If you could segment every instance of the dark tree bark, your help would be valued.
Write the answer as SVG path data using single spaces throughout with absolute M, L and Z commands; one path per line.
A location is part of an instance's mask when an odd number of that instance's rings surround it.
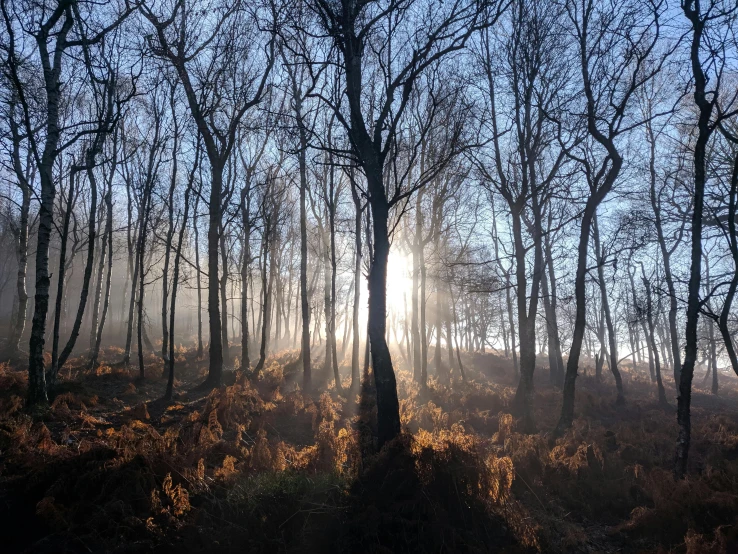
M 243 48 L 248 46 L 240 45 L 241 29 L 234 23 L 236 16 L 245 14 L 246 10 L 239 10 L 240 3 L 236 2 L 226 9 L 220 22 L 212 31 L 212 35 L 203 37 L 204 43 L 218 44 L 221 51 L 217 54 L 209 53 L 216 59 L 222 60 L 222 64 L 210 64 L 208 73 L 196 73 L 196 81 L 188 63 L 192 61 L 189 42 L 184 41 L 190 37 L 184 31 L 188 15 L 195 17 L 194 13 L 181 10 L 181 22 L 176 9 L 171 18 L 162 20 L 144 4 L 141 9 L 156 31 L 156 41 L 150 39 L 150 45 L 156 55 L 169 61 L 176 71 L 184 90 L 189 108 L 203 141 L 211 170 L 209 202 L 209 221 L 207 241 L 208 291 L 208 311 L 210 339 L 208 376 L 201 387 L 206 388 L 220 387 L 222 381 L 223 365 L 223 328 L 219 303 L 219 273 L 218 262 L 220 241 L 219 230 L 222 220 L 223 171 L 235 144 L 238 128 L 246 112 L 262 100 L 275 58 L 275 36 L 273 28 L 267 47 L 265 65 L 259 75 L 245 76 L 240 84 L 236 79 L 230 80 L 240 69 L 236 62 L 239 58 L 235 53 L 236 44 Z M 208 115 L 215 105 L 227 102 L 224 89 L 231 86 L 236 89 L 230 91 L 234 101 L 224 126 L 220 128 L 216 120 Z M 207 96 L 200 93 L 203 88 L 211 92 Z M 196 45 L 193 54 L 196 58 L 200 51 Z M 218 43 L 211 42 L 218 36 Z M 225 55 L 225 51 L 229 51 L 231 55 Z
M 197 294 L 197 358 L 202 360 L 204 353 L 202 315 L 202 273 L 200 264 L 199 243 L 199 230 L 197 221 L 200 195 L 198 190 L 195 201 L 193 219 L 194 241 L 195 263 Z
M 597 260 L 598 282 L 601 295 L 601 302 L 605 323 L 607 329 L 609 342 L 609 365 L 615 379 L 617 391 L 616 405 L 622 405 L 625 401 L 623 389 L 622 378 L 618 368 L 617 341 L 607 293 L 607 288 L 605 282 L 604 268 L 605 260 L 602 251 L 597 216 L 595 212 L 593 223 L 593 235 L 595 246 L 595 251 Z
M 67 199 L 60 239 L 61 246 L 60 250 L 57 282 L 57 286 L 52 334 L 52 367 L 58 367 L 58 359 L 62 306 L 64 298 L 64 287 L 67 264 L 67 247 L 70 223 L 72 218 L 74 204 L 74 200 L 76 195 L 76 176 L 78 172 L 77 168 L 73 167 L 70 172 L 69 181 L 69 193 Z
M 35 299 L 29 350 L 28 385 L 27 402 L 29 406 L 48 403 L 44 361 L 44 351 L 46 324 L 49 301 L 50 278 L 48 269 L 50 240 L 53 223 L 53 209 L 56 192 L 53 173 L 56 160 L 59 154 L 59 142 L 61 134 L 60 119 L 61 100 L 60 96 L 62 65 L 66 59 L 65 52 L 69 46 L 68 37 L 74 23 L 70 0 L 60 0 L 49 14 L 39 25 L 34 36 L 43 70 L 43 78 L 46 103 L 45 108 L 45 139 L 42 150 L 34 139 L 35 127 L 31 121 L 30 110 L 15 62 L 16 58 L 14 28 L 6 3 L 2 1 L 2 10 L 8 33 L 8 42 L 10 76 L 23 109 L 25 129 L 31 145 L 40 179 L 41 189 L 35 265 Z M 53 36 L 53 51 L 49 52 L 49 40 Z
M 169 312 L 168 345 L 169 350 L 167 358 L 168 372 L 167 384 L 164 396 L 166 400 L 170 401 L 173 396 L 175 365 L 174 338 L 176 305 L 176 301 L 179 281 L 180 265 L 182 254 L 182 248 L 189 215 L 190 197 L 195 177 L 199 164 L 200 147 L 198 143 L 194 164 L 190 174 L 184 196 L 184 212 L 179 233 L 175 255 L 172 280 L 171 295 L 171 303 Z M 174 225 L 173 220 L 169 219 L 171 223 L 170 228 Z
M 165 242 L 164 264 L 162 271 L 162 289 L 161 308 L 162 342 L 161 356 L 164 363 L 164 371 L 166 374 L 168 363 L 168 346 L 169 334 L 167 322 L 167 309 L 169 278 L 169 271 L 172 243 L 175 230 L 174 213 L 174 195 L 177 182 L 177 178 L 179 147 L 179 128 L 178 119 L 175 108 L 175 97 L 176 87 L 171 84 L 170 97 L 170 106 L 172 115 L 173 131 L 172 159 L 169 190 L 167 198 L 168 220 L 168 227 Z
M 355 236 L 354 259 L 355 257 L 354 272 L 354 285 L 352 323 L 352 345 L 351 390 L 358 390 L 360 383 L 359 363 L 360 349 L 360 304 L 362 268 L 362 217 L 363 209 L 358 191 L 352 180 L 351 191 L 355 209 L 355 225 L 354 230 Z
M 659 355 L 656 346 L 655 329 L 652 306 L 652 293 L 650 281 L 646 276 L 643 266 L 641 264 L 642 280 L 645 288 L 646 300 L 646 319 L 648 326 L 648 337 L 650 348 L 653 353 L 653 358 L 655 369 L 656 380 L 658 389 L 658 400 L 660 405 L 668 407 L 668 403 L 665 392 L 662 380 Z
M 107 182 L 107 191 L 104 199 L 106 208 L 106 223 L 103 240 L 106 240 L 107 250 L 107 270 L 105 280 L 105 290 L 102 299 L 103 304 L 99 323 L 97 326 L 95 340 L 90 358 L 90 367 L 95 368 L 99 353 L 109 305 L 113 262 L 113 212 L 112 214 L 113 205 L 112 196 L 113 192 L 112 185 L 117 165 L 118 145 L 118 135 L 115 131 L 113 135 L 112 154 L 112 159 L 110 171 Z M 102 274 L 103 265 L 102 263 L 99 270 Z
M 700 56 L 701 52 L 706 21 L 709 16 L 701 12 L 700 0 L 687 0 L 681 4 L 685 16 L 691 24 L 690 56 L 692 79 L 694 83 L 693 99 L 698 111 L 697 131 L 693 155 L 694 174 L 693 207 L 691 222 L 691 261 L 686 314 L 685 353 L 680 375 L 677 408 L 677 420 L 679 428 L 676 449 L 675 474 L 676 478 L 683 478 L 686 473 L 688 456 L 691 442 L 691 389 L 698 349 L 698 340 L 697 336 L 700 305 L 703 218 L 706 175 L 706 156 L 707 144 L 715 128 L 711 120 L 718 100 L 719 84 L 713 91 L 707 92 L 707 80 Z
M 654 224 L 663 261 L 664 277 L 666 282 L 669 298 L 669 306 L 668 319 L 673 373 L 676 385 L 680 382 L 681 358 L 677 325 L 678 301 L 671 268 L 671 257 L 675 250 L 680 245 L 685 225 L 682 223 L 674 244 L 670 249 L 667 245 L 663 227 L 660 195 L 656 192 L 656 171 L 655 167 L 656 157 L 656 141 L 652 124 L 649 120 L 646 124 L 646 130 L 649 147 L 649 172 L 650 180 L 649 195 L 654 215 Z
M 654 49 L 659 39 L 659 21 L 661 6 L 647 6 L 640 15 L 643 24 L 649 17 L 654 24 L 639 27 L 634 35 L 625 31 L 633 26 L 627 10 L 616 12 L 608 25 L 601 27 L 593 24 L 599 14 L 597 6 L 580 12 L 571 10 L 567 13 L 578 38 L 579 67 L 586 104 L 584 119 L 589 137 L 603 152 L 594 163 L 586 154 L 575 158 L 584 170 L 590 190 L 582 215 L 577 253 L 575 288 L 576 313 L 572 341 L 566 368 L 561 416 L 554 433 L 560 436 L 571 426 L 574 416 L 575 384 L 586 322 L 586 300 L 585 289 L 587 273 L 588 247 L 592 223 L 598 207 L 613 187 L 622 167 L 623 161 L 615 140 L 627 129 L 631 129 L 641 123 L 637 121 L 624 124 L 626 109 L 634 94 L 652 80 L 659 73 L 664 57 L 649 65 Z M 616 41 L 630 60 L 627 70 L 613 69 L 610 58 L 596 46 L 605 40 Z M 602 82 L 597 82 L 597 93 L 593 88 L 593 71 L 602 76 Z

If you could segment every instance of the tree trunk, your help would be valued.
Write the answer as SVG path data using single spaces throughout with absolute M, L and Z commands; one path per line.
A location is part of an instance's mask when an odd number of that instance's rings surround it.
M 683 478 L 687 469 L 687 462 L 691 439 L 691 419 L 690 412 L 692 383 L 698 348 L 698 323 L 700 308 L 700 296 L 703 218 L 706 172 L 706 149 L 712 130 L 710 122 L 714 106 L 717 101 L 716 95 L 708 102 L 706 95 L 707 80 L 701 67 L 700 54 L 704 21 L 697 5 L 696 11 L 691 10 L 692 3 L 682 5 L 686 15 L 692 24 L 692 35 L 690 56 L 695 87 L 694 98 L 699 114 L 693 160 L 694 169 L 693 211 L 691 225 L 691 262 L 688 286 L 686 337 L 685 355 L 681 370 L 678 395 L 677 418 L 679 428 L 676 451 L 675 474 L 677 478 Z
M 262 272 L 262 285 L 264 298 L 262 315 L 260 357 L 252 376 L 256 378 L 262 370 L 266 359 L 270 329 L 272 289 L 274 280 L 274 267 L 273 252 L 274 248 L 271 243 L 275 241 L 271 236 L 273 231 L 272 226 L 273 213 L 268 213 L 265 218 L 264 243 L 264 256 Z M 267 264 L 269 267 L 269 274 L 267 279 Z
M 94 262 L 95 241 L 97 233 L 96 217 L 97 213 L 97 183 L 94 173 L 96 151 L 91 148 L 87 153 L 86 165 L 91 194 L 88 225 L 88 249 L 79 304 L 72 330 L 69 338 L 64 348 L 60 354 L 57 363 L 53 364 L 46 378 L 50 386 L 55 383 L 58 372 L 64 365 L 66 361 L 71 354 L 78 338 L 89 294 L 89 288 Z
M 661 375 L 659 355 L 657 350 L 654 330 L 655 330 L 654 322 L 653 318 L 650 281 L 646 278 L 644 273 L 642 278 L 646 291 L 646 314 L 649 332 L 648 337 L 650 345 L 653 355 L 658 392 L 658 396 L 659 404 L 663 406 L 669 406 L 667 401 Z
M 106 206 L 106 220 L 105 237 L 107 241 L 107 250 L 108 254 L 107 269 L 105 281 L 105 290 L 103 298 L 103 305 L 95 342 L 91 357 L 90 365 L 93 369 L 97 362 L 105 323 L 109 305 L 113 262 L 112 241 L 113 237 L 112 190 L 112 171 L 111 177 L 108 183 L 108 190 L 105 198 Z
M 168 345 L 169 349 L 167 361 L 168 363 L 168 376 L 164 399 L 171 400 L 173 396 L 175 365 L 174 338 L 175 320 L 176 300 L 178 288 L 181 256 L 182 247 L 189 214 L 189 201 L 194 177 L 195 169 L 193 168 L 184 197 L 184 213 L 179 234 L 174 263 L 171 293 L 171 303 L 169 313 L 169 336 Z M 198 164 L 198 158 L 196 155 L 195 168 Z
M 575 282 L 575 323 L 569 355 L 567 362 L 564 382 L 562 412 L 555 433 L 560 436 L 572 425 L 574 414 L 575 392 L 575 384 L 578 372 L 579 361 L 586 323 L 586 285 L 588 249 L 589 237 L 593 215 L 597 207 L 590 196 L 582 218 L 577 254 L 577 264 Z
M 373 224 L 373 257 L 369 277 L 369 305 L 368 332 L 371 344 L 371 357 L 374 374 L 377 399 L 378 443 L 379 448 L 395 437 L 400 433 L 399 403 L 397 395 L 396 381 L 389 350 L 386 340 L 386 290 L 387 268 L 389 252 L 388 223 L 389 208 L 384 197 L 384 185 L 381 179 L 381 169 L 377 167 L 377 175 L 368 172 L 367 177 L 370 182 L 371 197 L 370 202 Z
M 223 364 L 227 366 L 231 365 L 230 358 L 228 332 L 228 314 L 227 291 L 228 267 L 228 258 L 225 239 L 225 230 L 221 223 L 219 226 L 219 247 L 222 269 L 222 275 L 219 280 L 221 309 L 221 327 L 222 349 Z
M 145 284 L 144 258 L 146 245 L 146 238 L 152 199 L 150 186 L 144 192 L 142 205 L 143 215 L 139 234 L 138 255 L 138 265 L 139 269 L 138 274 L 139 280 L 138 284 L 137 323 L 137 339 L 139 370 L 139 379 L 145 379 L 145 372 L 143 342 L 144 324 L 144 313 L 143 308 L 144 304 L 145 292 L 144 288 Z
M 210 156 L 211 170 L 211 189 L 209 199 L 208 256 L 208 311 L 210 340 L 209 351 L 209 365 L 208 376 L 203 384 L 203 388 L 212 388 L 219 387 L 222 382 L 223 360 L 223 349 L 221 321 L 219 305 L 219 295 L 218 260 L 220 248 L 219 231 L 221 224 L 221 202 L 223 171 L 223 164 Z
M 360 345 L 360 320 L 361 271 L 362 253 L 362 213 L 361 200 L 356 189 L 352 184 L 351 188 L 353 201 L 355 208 L 355 254 L 354 277 L 354 291 L 352 321 L 352 343 L 351 390 L 358 390 L 360 383 L 359 365 Z
M 242 327 L 241 348 L 241 369 L 246 372 L 250 370 L 249 342 L 248 305 L 248 283 L 249 269 L 251 261 L 250 240 L 251 229 L 250 212 L 250 185 L 247 183 L 241 191 L 241 209 L 243 232 L 243 257 L 241 269 L 241 323 Z
M 69 230 L 75 195 L 75 180 L 77 172 L 74 167 L 70 172 L 69 183 L 69 194 L 67 200 L 62 231 L 60 238 L 61 243 L 57 281 L 57 289 L 55 302 L 54 321 L 52 332 L 52 367 L 58 367 L 58 359 L 62 306 L 64 298 L 64 289 L 66 269 L 67 246 Z
M 199 242 L 198 213 L 200 194 L 196 194 L 193 218 L 195 265 L 197 293 L 197 358 L 202 359 L 204 354 L 202 314 L 202 275 L 200 263 Z
M 656 154 L 656 142 L 650 120 L 646 125 L 647 134 L 650 150 L 649 166 L 650 182 L 650 199 L 655 218 L 654 224 L 663 262 L 664 275 L 669 296 L 669 309 L 668 318 L 673 372 L 676 386 L 680 383 L 681 359 L 677 326 L 678 301 L 671 269 L 671 253 L 667 247 L 662 222 L 660 200 L 657 196 L 656 187 L 656 170 L 655 166 Z
M 25 327 L 28 309 L 28 295 L 26 287 L 26 282 L 28 259 L 28 234 L 31 194 L 30 186 L 24 178 L 18 180 L 22 195 L 16 253 L 18 267 L 17 271 L 16 286 L 18 302 L 17 309 L 12 327 L 8 345 L 8 353 L 11 357 L 17 355 L 20 350 L 20 343 Z
M 593 235 L 597 260 L 598 282 L 601 295 L 602 308 L 608 333 L 609 345 L 610 370 L 615 378 L 617 392 L 616 405 L 622 405 L 625 401 L 621 375 L 618 368 L 617 345 L 617 339 L 611 314 L 605 282 L 604 269 L 604 259 L 602 255 L 598 223 L 596 212 L 593 221 Z

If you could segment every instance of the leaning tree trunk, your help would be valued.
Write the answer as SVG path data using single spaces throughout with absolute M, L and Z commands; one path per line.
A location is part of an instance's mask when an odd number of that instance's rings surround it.
M 91 195 L 88 226 L 88 249 L 79 304 L 72 330 L 69 338 L 57 361 L 52 366 L 46 377 L 48 384 L 54 384 L 59 371 L 71 354 L 78 338 L 89 294 L 89 287 L 93 270 L 95 243 L 97 232 L 96 214 L 97 210 L 97 184 L 94 174 L 94 153 L 92 159 L 88 153 L 87 172 Z
M 574 415 L 575 387 L 579 362 L 586 323 L 586 280 L 588 265 L 588 245 L 592 219 L 597 206 L 591 196 L 583 214 L 577 253 L 577 264 L 575 280 L 575 321 L 571 345 L 567 362 L 563 391 L 563 401 L 561 415 L 555 433 L 560 436 L 572 425 Z
M 549 292 L 550 298 L 550 315 L 553 326 L 552 334 L 553 344 L 549 341 L 549 349 L 553 346 L 556 365 L 557 367 L 555 384 L 559 387 L 563 387 L 565 369 L 563 360 L 557 315 L 558 299 L 556 277 L 551 245 L 550 235 L 547 233 L 544 239 L 545 256 L 547 260 L 548 280 L 550 284 Z M 541 279 L 546 281 L 546 275 L 542 275 Z
M 69 179 L 70 183 L 60 241 L 61 245 L 60 249 L 56 296 L 52 334 L 52 367 L 57 367 L 58 363 L 58 359 L 62 306 L 64 298 L 64 290 L 66 267 L 67 243 L 75 193 L 75 177 L 77 172 L 73 169 L 70 173 Z

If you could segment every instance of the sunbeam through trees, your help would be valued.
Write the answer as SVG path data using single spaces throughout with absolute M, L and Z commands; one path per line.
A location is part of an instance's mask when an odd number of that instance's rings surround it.
M 595 552 L 738 553 L 738 307 L 738 4 L 733 0 L 114 0 L 0 0 L 0 551 L 15 552 Z

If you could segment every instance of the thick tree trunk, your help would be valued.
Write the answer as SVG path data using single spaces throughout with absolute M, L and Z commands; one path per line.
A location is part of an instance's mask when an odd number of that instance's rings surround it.
M 520 354 L 520 378 L 514 401 L 514 409 L 522 420 L 522 428 L 524 433 L 535 433 L 535 423 L 533 417 L 533 380 L 536 358 L 536 336 L 535 322 L 537 311 L 540 281 L 542 272 L 542 247 L 540 243 L 540 233 L 534 231 L 534 263 L 529 305 L 527 296 L 526 257 L 526 250 L 523 243 L 522 233 L 521 216 L 519 212 L 513 211 L 512 215 L 513 227 L 513 235 L 515 248 L 518 319 Z
M 386 340 L 386 294 L 387 268 L 390 245 L 388 235 L 388 206 L 383 197 L 384 187 L 380 176 L 369 173 L 366 178 L 371 180 L 370 187 L 372 197 L 370 201 L 373 223 L 373 258 L 369 278 L 369 306 L 368 331 L 371 344 L 371 357 L 374 374 L 377 398 L 378 444 L 380 448 L 400 433 L 399 401 L 397 395 L 396 381 L 389 350 Z M 381 174 L 381 169 L 376 172 Z
M 56 191 L 53 174 L 61 131 L 59 125 L 61 65 L 67 43 L 67 36 L 74 23 L 71 10 L 65 10 L 63 15 L 58 9 L 49 21 L 35 37 L 43 58 L 44 68 L 44 86 L 46 94 L 46 138 L 38 169 L 41 187 L 36 253 L 34 311 L 29 348 L 28 385 L 27 402 L 29 406 L 48 403 L 48 399 L 44 363 L 44 351 L 46 324 L 49 301 L 50 278 L 48 269 L 50 241 L 53 224 L 53 210 Z M 52 67 L 47 43 L 49 31 L 61 17 L 65 19 L 55 37 L 54 63 Z M 31 134 L 30 122 L 26 120 L 27 132 Z

